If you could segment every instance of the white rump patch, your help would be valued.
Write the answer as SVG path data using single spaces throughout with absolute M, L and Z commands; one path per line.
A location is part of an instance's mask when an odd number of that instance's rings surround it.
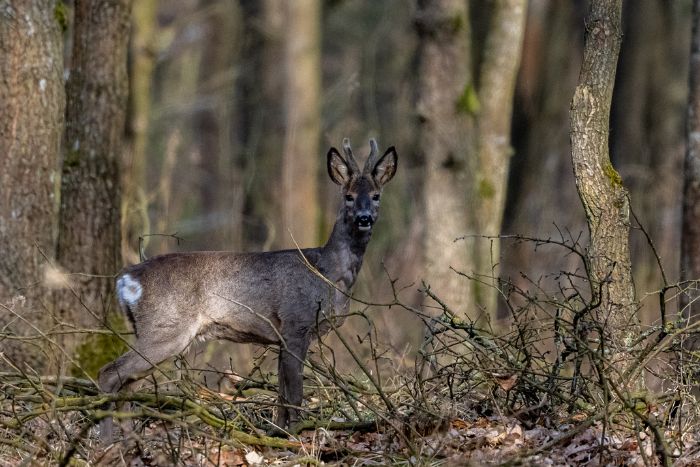
M 142 295 L 143 290 L 139 281 L 132 278 L 129 274 L 125 274 L 118 279 L 116 284 L 117 294 L 120 303 L 129 305 L 130 306 L 135 306 L 138 302 Z

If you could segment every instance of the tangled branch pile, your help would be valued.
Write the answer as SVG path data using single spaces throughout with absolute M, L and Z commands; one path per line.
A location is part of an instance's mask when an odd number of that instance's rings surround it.
M 421 308 L 403 302 L 395 280 L 388 278 L 395 297 L 384 304 L 356 302 L 350 318 L 364 323 L 367 332 L 361 336 L 335 329 L 333 338 L 319 341 L 306 365 L 304 422 L 286 437 L 269 436 L 276 404 L 276 375 L 263 369 L 271 350 L 263 350 L 253 372 L 244 376 L 228 371 L 192 368 L 186 359 L 178 359 L 173 369 L 164 368 L 137 392 L 114 395 L 99 394 L 90 377 L 42 376 L 18 366 L 0 375 L 0 464 L 15 464 L 26 458 L 59 465 L 103 464 L 116 466 L 137 459 L 148 465 L 243 465 L 265 463 L 310 465 L 322 462 L 430 464 L 434 463 L 499 462 L 518 459 L 540 464 L 578 463 L 588 461 L 650 465 L 689 465 L 700 460 L 700 432 L 694 390 L 700 363 L 691 345 L 697 326 L 666 314 L 666 305 L 693 284 L 666 285 L 648 298 L 658 300 L 661 312 L 658 322 L 631 342 L 615 343 L 632 363 L 616 371 L 619 352 L 611 352 L 606 326 L 591 319 L 596 306 L 584 259 L 576 240 L 563 240 L 515 239 L 535 242 L 536 247 L 559 247 L 581 259 L 581 270 L 528 282 L 527 290 L 511 282 L 501 282 L 498 290 L 511 315 L 509 328 L 495 332 L 489 323 L 472 322 L 445 303 L 424 283 L 421 288 L 427 305 Z M 386 313 L 409 314 L 424 324 L 424 338 L 407 356 L 413 364 L 400 366 L 370 317 L 374 308 Z M 118 420 L 123 432 L 122 441 L 110 446 L 100 446 L 98 422 L 108 415 Z M 341 350 L 351 357 L 356 372 L 341 375 L 336 361 Z M 644 389 L 633 389 L 625 382 L 644 377 Z M 106 410 L 111 402 L 128 403 L 128 409 Z M 464 280 L 490 282 L 489 278 L 464 276 Z

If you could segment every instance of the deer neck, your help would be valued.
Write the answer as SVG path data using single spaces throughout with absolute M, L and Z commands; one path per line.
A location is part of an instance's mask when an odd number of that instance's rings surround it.
M 371 231 L 361 232 L 354 227 L 352 220 L 346 217 L 343 209 L 341 208 L 329 239 L 323 248 L 318 266 L 320 272 L 327 278 L 346 290 L 350 290 L 354 284 L 362 264 L 365 251 L 371 236 Z

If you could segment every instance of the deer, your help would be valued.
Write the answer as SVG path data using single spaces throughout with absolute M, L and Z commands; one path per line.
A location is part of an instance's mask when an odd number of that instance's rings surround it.
M 275 420 L 276 430 L 293 429 L 299 420 L 303 396 L 303 373 L 304 363 L 311 341 L 342 322 L 349 309 L 352 291 L 377 219 L 383 188 L 396 174 L 398 158 L 395 148 L 391 145 L 380 158 L 376 140 L 370 139 L 370 153 L 361 171 L 354 157 L 348 138 L 342 143 L 344 158 L 334 146 L 327 151 L 327 171 L 331 180 L 340 186 L 341 202 L 331 234 L 323 247 L 251 253 L 220 251 L 181 252 L 159 255 L 123 269 L 117 276 L 115 290 L 119 306 L 130 322 L 135 338 L 128 351 L 99 370 L 98 387 L 104 393 L 116 394 L 150 374 L 160 363 L 185 351 L 194 340 L 221 339 L 236 342 L 279 346 L 278 367 L 278 401 Z M 100 423 L 100 436 L 105 443 L 112 440 L 112 418 L 106 417 Z

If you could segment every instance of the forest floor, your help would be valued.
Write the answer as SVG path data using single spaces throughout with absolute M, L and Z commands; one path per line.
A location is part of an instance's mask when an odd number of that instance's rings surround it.
M 514 417 L 492 416 L 472 420 L 454 419 L 441 429 L 412 440 L 410 449 L 399 437 L 386 431 L 346 430 L 329 431 L 325 429 L 307 430 L 290 439 L 290 448 L 274 448 L 250 445 L 235 447 L 207 439 L 188 438 L 185 442 L 165 435 L 162 428 L 151 426 L 144 431 L 145 437 L 95 450 L 87 461 L 96 465 L 210 465 L 233 466 L 262 465 L 298 466 L 313 465 L 436 465 L 453 466 L 476 465 L 535 465 L 550 466 L 579 465 L 596 466 L 600 465 L 627 466 L 664 465 L 654 450 L 654 443 L 646 432 L 631 433 L 627 430 L 605 428 L 599 423 L 588 425 L 584 420 L 565 422 L 553 427 L 537 426 L 527 428 Z M 700 440 L 697 435 L 686 436 L 683 444 L 686 450 L 682 455 L 678 448 L 673 453 L 673 465 L 680 466 L 700 465 Z M 173 444 L 179 444 L 178 450 L 173 450 Z M 669 431 L 666 435 L 673 437 L 674 433 Z
M 3 373 L 0 378 L 4 396 L 0 421 L 0 465 L 64 465 L 147 466 L 156 465 L 237 466 L 260 465 L 298 466 L 315 465 L 533 465 L 642 466 L 671 465 L 681 466 L 700 465 L 700 432 L 687 421 L 655 431 L 654 426 L 642 427 L 625 413 L 594 414 L 583 411 L 570 414 L 541 410 L 545 405 L 509 414 L 501 413 L 495 397 L 509 397 L 503 390 L 512 390 L 512 381 L 501 382 L 497 389 L 489 393 L 461 395 L 458 399 L 445 398 L 446 387 L 432 386 L 418 398 L 409 396 L 409 386 L 387 393 L 387 403 L 397 410 L 394 414 L 378 409 L 378 394 L 357 397 L 355 408 L 362 417 L 354 420 L 340 416 L 349 407 L 339 403 L 340 396 L 328 392 L 329 388 L 309 388 L 312 394 L 305 403 L 307 428 L 287 437 L 268 436 L 264 427 L 272 417 L 276 394 L 270 390 L 256 390 L 251 398 L 238 397 L 199 390 L 195 397 L 173 393 L 153 394 L 152 389 L 124 396 L 133 402 L 129 411 L 108 412 L 122 418 L 117 424 L 115 442 L 103 445 L 99 438 L 99 419 L 104 416 L 105 397 L 89 389 L 91 382 L 70 378 L 57 390 L 51 377 L 37 380 Z M 648 415 L 656 419 L 670 419 L 663 413 L 670 407 L 650 406 L 645 409 L 657 412 Z M 330 419 L 319 422 L 321 415 L 333 413 Z M 318 397 L 322 393 L 330 394 L 330 399 Z
M 184 358 L 160 366 L 137 393 L 100 394 L 89 370 L 76 377 L 40 375 L 14 364 L 13 371 L 0 372 L 0 465 L 114 466 L 371 465 L 450 466 L 475 465 L 700 466 L 700 404 L 696 403 L 700 356 L 687 342 L 699 342 L 698 326 L 669 318 L 642 329 L 639 340 L 619 343 L 584 317 L 599 304 L 582 302 L 581 293 L 536 299 L 522 290 L 518 307 L 512 306 L 513 324 L 501 333 L 460 318 L 426 288 L 425 293 L 441 305 L 442 313 L 428 313 L 397 301 L 389 305 L 411 311 L 424 323 L 423 339 L 408 352 L 384 342 L 364 310 L 353 312 L 355 319 L 368 324 L 363 331 L 337 332 L 315 341 L 305 362 L 303 418 L 286 437 L 271 436 L 277 401 L 277 388 L 274 349 L 265 348 L 250 361 L 252 369 L 244 376 Z M 100 423 L 114 417 L 117 435 L 113 443 L 100 442 Z

